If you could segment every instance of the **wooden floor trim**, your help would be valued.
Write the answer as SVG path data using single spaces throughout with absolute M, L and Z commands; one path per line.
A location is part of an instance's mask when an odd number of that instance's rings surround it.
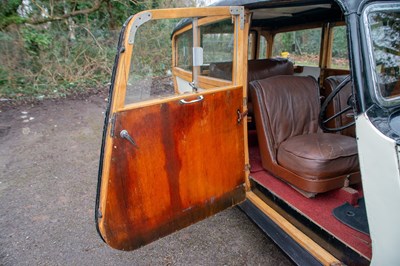
M 252 192 L 247 192 L 246 195 L 247 199 L 251 201 L 255 205 L 266 215 L 271 219 L 301 246 L 324 265 L 342 265 L 342 263 L 328 252 L 303 233 L 278 213 L 269 206 L 256 195 Z

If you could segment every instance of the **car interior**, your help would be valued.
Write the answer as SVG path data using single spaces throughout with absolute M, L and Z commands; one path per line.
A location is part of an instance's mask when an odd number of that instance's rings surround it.
M 250 163 L 250 178 L 252 190 L 271 205 L 287 219 L 303 230 L 322 246 L 339 257 L 349 249 L 355 252 L 356 256 L 371 259 L 372 254 L 364 203 L 358 156 L 353 110 L 355 106 L 349 65 L 336 67 L 333 54 L 335 44 L 334 32 L 339 27 L 345 32 L 343 17 L 340 8 L 332 1 L 321 1 L 326 3 L 316 4 L 311 1 L 309 5 L 262 8 L 249 6 L 252 14 L 248 48 L 247 96 L 248 144 Z M 299 49 L 294 41 L 292 51 L 284 51 L 279 47 L 274 47 L 280 34 L 296 34 L 301 35 L 303 30 L 316 29 L 321 32 L 319 55 L 311 62 L 301 63 L 301 57 L 295 57 Z M 210 62 L 202 68 L 202 75 L 228 81 L 232 81 L 232 61 Z M 307 40 L 303 39 L 303 45 L 308 45 Z
M 308 259 L 326 265 L 369 265 L 372 259 L 372 237 L 374 241 L 374 259 L 396 253 L 385 249 L 395 247 L 398 240 L 390 236 L 399 218 L 386 219 L 387 207 L 398 200 L 398 146 L 400 142 L 399 117 L 398 12 L 392 12 L 393 1 L 386 2 L 337 0 L 235 1 L 220 0 L 211 7 L 164 9 L 139 12 L 128 19 L 121 31 L 112 79 L 103 135 L 96 205 L 97 230 L 108 245 L 118 249 L 133 250 L 233 206 L 237 206 L 290 256 Z M 366 205 L 370 219 L 368 224 Z
M 287 2 L 278 5 L 277 1 L 247 4 L 251 17 L 248 39 L 247 84 L 247 112 L 240 114 L 247 119 L 248 152 L 251 190 L 284 217 L 336 257 L 343 258 L 343 253 L 353 261 L 362 263 L 372 258 L 371 239 L 369 235 L 359 166 L 353 108 L 357 108 L 353 94 L 344 18 L 341 9 L 334 0 Z M 192 19 L 184 19 L 174 24 L 171 36 L 173 55 L 172 59 L 171 80 L 157 77 L 151 81 L 145 78 L 138 82 L 128 82 L 127 99 L 129 103 L 129 89 L 133 88 L 132 95 L 145 95 L 151 98 L 154 90 L 159 83 L 165 84 L 165 95 L 177 95 L 229 86 L 235 83 L 233 58 L 234 30 L 231 17 L 222 17 L 203 21 L 199 20 L 199 45 L 203 50 L 204 61 L 198 68 L 198 87 L 193 87 L 192 72 L 194 72 L 192 49 L 194 45 Z M 138 34 L 135 47 L 141 50 L 140 34 Z M 148 82 L 149 90 L 143 93 L 144 81 Z M 220 1 L 218 5 L 232 5 L 227 1 Z M 135 58 L 138 70 L 144 69 Z M 148 36 L 143 38 L 144 42 L 152 39 Z M 146 33 L 145 27 L 141 33 Z

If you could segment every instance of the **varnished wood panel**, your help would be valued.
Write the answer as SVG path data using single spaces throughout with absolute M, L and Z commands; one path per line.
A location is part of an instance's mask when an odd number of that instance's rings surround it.
M 184 227 L 244 200 L 245 196 L 244 182 L 245 178 L 244 168 L 243 125 L 237 123 L 237 109 L 242 110 L 242 88 L 206 94 L 203 101 L 190 104 L 182 104 L 177 100 L 117 113 L 111 156 L 110 173 L 107 179 L 107 192 L 102 198 L 103 202 L 101 211 L 102 217 L 99 222 L 101 234 L 108 244 L 116 249 L 132 250 L 161 237 Z M 137 147 L 120 137 L 119 134 L 124 128 L 136 142 Z

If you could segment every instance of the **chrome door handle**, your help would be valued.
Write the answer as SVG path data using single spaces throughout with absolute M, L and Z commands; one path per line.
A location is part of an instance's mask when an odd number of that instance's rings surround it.
M 133 139 L 129 134 L 127 130 L 122 130 L 120 133 L 120 137 L 125 139 L 127 140 L 133 145 L 137 148 L 139 147 L 137 145 Z
M 202 96 L 201 94 L 200 96 L 197 97 L 199 98 L 189 101 L 184 100 L 186 99 L 181 99 L 180 102 L 182 104 L 190 104 L 202 101 L 204 98 L 203 94 Z

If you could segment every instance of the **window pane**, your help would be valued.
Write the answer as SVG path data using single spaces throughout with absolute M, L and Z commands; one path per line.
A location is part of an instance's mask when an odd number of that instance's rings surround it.
M 221 62 L 232 61 L 233 55 L 233 45 L 234 41 L 233 36 L 233 32 L 234 28 L 231 20 L 226 20 L 219 22 L 200 27 L 202 47 L 203 47 L 204 59 L 204 64 L 207 64 L 215 62 Z
M 201 45 L 203 48 L 204 60 L 204 64 L 201 69 L 201 75 L 228 80 L 232 80 L 232 66 L 234 46 L 234 26 L 231 20 L 229 19 L 199 27 L 200 28 L 201 36 Z
M 280 33 L 277 34 L 274 39 L 273 52 L 273 57 L 289 57 L 296 65 L 309 66 L 319 66 L 319 58 L 321 38 L 321 28 L 311 29 L 290 32 Z
M 177 66 L 183 69 L 190 71 L 192 71 L 192 66 L 193 62 L 192 55 L 193 39 L 192 34 L 192 30 L 190 30 L 183 33 L 177 37 L 176 46 L 177 44 Z
M 248 40 L 248 60 L 255 59 L 255 53 L 254 49 L 256 48 L 255 41 L 256 43 L 256 33 L 254 32 L 250 32 Z
M 333 32 L 332 55 L 331 68 L 338 69 L 349 69 L 348 48 L 347 43 L 346 26 L 339 26 L 333 28 Z
M 265 37 L 261 35 L 260 38 L 260 42 L 259 55 L 259 59 L 263 59 L 267 58 L 266 54 L 267 42 Z
M 396 97 L 400 96 L 400 31 L 400 10 L 394 10 L 392 11 L 387 11 L 373 12 L 368 15 L 372 45 L 375 61 L 375 68 L 376 72 L 381 95 L 386 98 Z
M 128 80 L 127 83 L 125 104 L 156 98 L 164 97 L 175 94 L 172 77 L 171 66 L 172 59 L 171 54 L 172 47 L 171 43 L 171 34 L 178 20 L 155 20 L 147 22 L 138 28 L 135 37 L 135 42 L 133 46 L 133 52 Z

